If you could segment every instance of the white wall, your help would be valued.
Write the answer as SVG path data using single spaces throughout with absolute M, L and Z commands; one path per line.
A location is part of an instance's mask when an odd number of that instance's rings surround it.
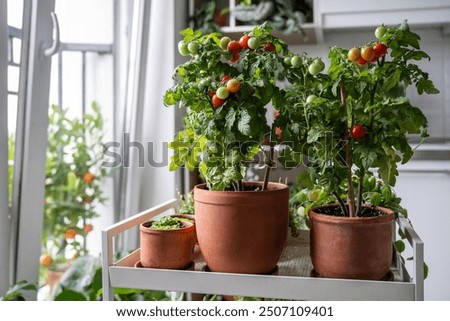
M 413 161 L 401 170 L 396 189 L 397 193 L 403 200 L 403 204 L 409 211 L 410 217 L 415 228 L 425 243 L 425 259 L 430 269 L 429 277 L 425 282 L 425 300 L 450 300 L 450 279 L 447 274 L 450 269 L 450 253 L 447 248 L 450 243 L 450 235 L 448 231 L 450 227 L 450 152 L 447 152 L 447 161 L 433 161 L 429 160 Z M 430 96 L 426 95 L 420 96 L 410 91 L 410 97 L 414 105 L 422 107 L 429 120 L 431 138 L 444 137 L 450 138 L 450 37 L 438 27 L 416 27 L 412 26 L 411 29 L 422 37 L 422 49 L 431 56 L 431 62 L 425 62 L 420 65 L 428 73 L 442 94 Z M 324 35 L 324 42 L 316 45 L 300 46 L 291 46 L 291 50 L 298 52 L 306 52 L 310 55 L 321 57 L 327 62 L 327 53 L 330 46 L 336 45 L 348 48 L 361 45 L 375 40 L 373 34 L 374 28 L 367 28 L 362 30 L 352 30 L 354 29 L 326 31 Z M 438 150 L 444 148 L 448 150 L 449 145 L 441 144 L 433 146 Z

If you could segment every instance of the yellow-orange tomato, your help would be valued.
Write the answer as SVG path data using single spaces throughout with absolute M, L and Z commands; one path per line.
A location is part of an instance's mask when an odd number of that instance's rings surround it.
M 88 233 L 92 231 L 93 229 L 93 225 L 91 224 L 85 224 L 83 228 L 84 232 Z
M 88 172 L 83 175 L 83 181 L 87 184 L 88 184 L 92 183 L 95 178 L 95 177 L 92 173 Z
M 374 49 L 370 46 L 364 46 L 361 50 L 361 56 L 364 60 L 369 61 L 370 61 L 375 57 L 375 53 Z
M 349 50 L 348 55 L 348 59 L 352 61 L 358 61 L 361 57 L 361 50 L 359 48 L 355 47 L 353 47 L 353 48 Z
M 74 239 L 77 233 L 75 229 L 71 228 L 70 228 L 66 230 L 65 235 L 65 239 Z
M 42 254 L 40 257 L 40 264 L 43 266 L 48 267 L 52 264 L 53 260 L 51 255 L 47 254 Z

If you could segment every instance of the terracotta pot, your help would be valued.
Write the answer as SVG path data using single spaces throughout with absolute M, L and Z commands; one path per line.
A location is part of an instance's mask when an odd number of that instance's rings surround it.
M 289 191 L 287 185 L 275 183 L 269 183 L 268 189 L 264 191 L 245 191 L 239 192 L 229 191 L 211 191 L 206 188 L 206 184 L 197 185 L 194 190 L 195 206 L 195 219 L 198 242 L 204 259 L 211 271 L 218 272 L 264 274 L 274 270 L 286 244 L 288 235 L 289 197 Z M 262 186 L 262 182 L 246 182 L 245 186 L 257 185 Z
M 167 230 L 161 230 L 149 228 L 151 221 L 140 224 L 140 260 L 143 267 L 150 268 L 177 269 L 183 269 L 189 266 L 193 259 L 194 246 L 196 241 L 195 226 L 193 223 L 182 221 L 183 227 L 179 229 Z
M 309 211 L 311 228 L 310 235 L 310 252 L 313 266 L 315 270 L 321 277 L 334 278 L 379 280 L 386 276 L 390 269 L 393 252 L 392 235 L 394 214 L 392 210 L 380 207 L 375 208 L 380 211 L 385 213 L 385 215 L 374 217 L 339 217 L 316 213 L 314 208 Z M 323 206 L 339 206 L 333 204 Z

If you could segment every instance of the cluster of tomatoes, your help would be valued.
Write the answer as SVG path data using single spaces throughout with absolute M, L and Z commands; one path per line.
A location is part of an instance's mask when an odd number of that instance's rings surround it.
M 229 75 L 226 75 L 221 78 L 221 86 L 215 91 L 210 91 L 209 93 L 211 97 L 211 101 L 215 109 L 219 108 L 223 105 L 228 97 L 232 94 L 239 92 L 241 85 L 239 80 L 230 77 Z
M 379 58 L 384 56 L 387 52 L 388 47 L 384 43 L 380 42 L 377 42 L 373 45 L 366 45 L 360 48 L 358 47 L 354 47 L 348 51 L 348 59 L 357 63 L 358 65 L 363 66 L 371 62 L 376 62 Z M 387 31 L 386 27 L 381 26 L 376 29 L 375 33 L 376 39 L 381 39 Z
M 309 64 L 308 68 L 308 72 L 312 75 L 315 76 L 317 75 L 324 70 L 325 66 L 323 62 L 320 58 L 316 58 L 313 62 Z M 295 55 L 291 57 L 285 57 L 284 60 L 284 64 L 288 66 L 293 66 L 291 67 L 297 68 L 303 65 L 303 61 L 301 57 L 296 55 Z
M 247 35 L 243 35 L 238 41 L 234 40 L 227 36 L 222 37 L 220 41 L 220 47 L 224 50 L 226 50 L 231 53 L 232 57 L 229 61 L 233 63 L 236 62 L 240 59 L 240 52 L 243 50 L 255 50 L 261 48 L 261 42 L 259 38 Z M 264 51 L 274 52 L 276 49 L 274 45 L 270 42 L 266 42 L 264 46 Z

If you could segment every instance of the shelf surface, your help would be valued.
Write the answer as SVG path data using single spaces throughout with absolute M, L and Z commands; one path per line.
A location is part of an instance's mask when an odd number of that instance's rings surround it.
M 273 276 L 269 275 L 240 274 L 207 272 L 202 271 L 205 263 L 201 255 L 197 254 L 195 260 L 195 271 L 187 271 L 143 268 L 134 268 L 135 263 L 139 260 L 139 249 L 109 267 L 111 284 L 112 287 L 126 287 L 146 289 L 181 291 L 188 292 L 251 296 L 286 299 L 303 300 L 414 300 L 415 285 L 403 266 L 397 267 L 398 260 L 394 260 L 391 270 L 394 276 L 394 281 L 379 281 L 328 279 L 311 277 L 312 266 L 309 254 L 309 232 L 303 232 L 299 238 L 290 238 L 287 246 L 278 264 L 278 275 Z

